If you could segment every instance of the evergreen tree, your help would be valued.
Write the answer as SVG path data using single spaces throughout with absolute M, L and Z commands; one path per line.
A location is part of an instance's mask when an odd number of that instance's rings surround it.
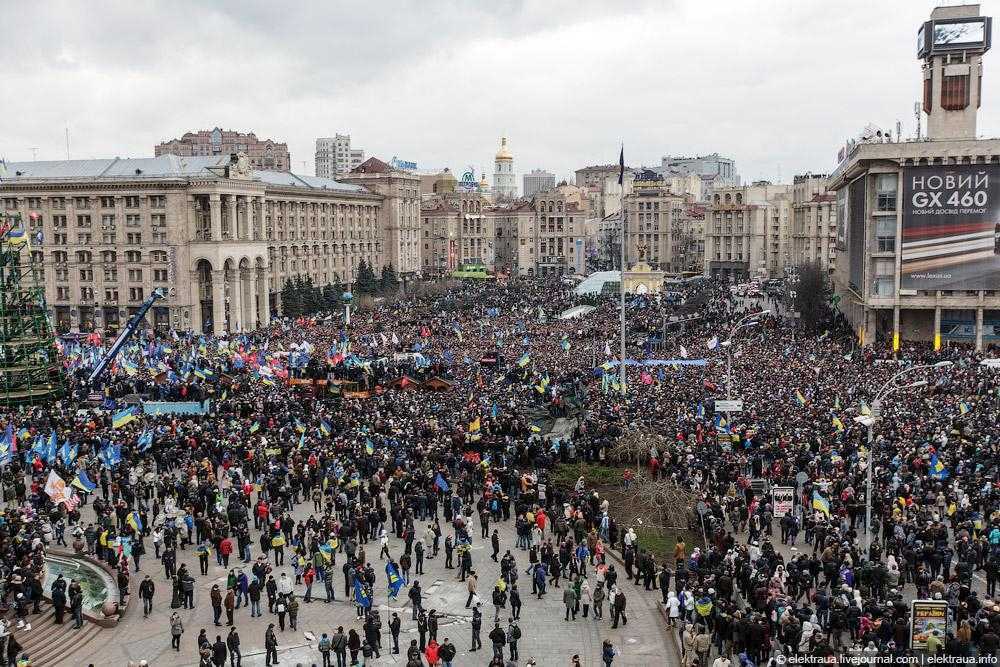
M 397 289 L 399 285 L 399 280 L 393 266 L 390 263 L 383 267 L 381 274 L 381 288 L 383 292 L 394 293 Z
M 281 304 L 283 317 L 297 317 L 301 311 L 301 306 L 296 287 L 291 279 L 286 279 L 281 291 Z
M 302 310 L 303 314 L 307 315 L 315 313 L 319 309 L 316 297 L 316 292 L 311 275 L 307 275 L 302 280 L 301 292 Z
M 321 298 L 324 310 L 332 310 L 338 305 L 341 292 L 338 292 L 336 287 L 332 284 L 323 285 L 321 292 Z
M 357 291 L 362 294 L 374 294 L 378 289 L 378 282 L 371 266 L 364 260 L 359 264 L 356 283 Z

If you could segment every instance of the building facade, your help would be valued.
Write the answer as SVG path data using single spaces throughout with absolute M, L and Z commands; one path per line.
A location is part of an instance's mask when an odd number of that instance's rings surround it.
M 791 219 L 792 215 L 792 186 L 760 181 L 748 186 L 724 187 L 714 191 L 704 234 L 704 262 L 706 275 L 728 277 L 736 280 L 781 277 L 786 267 L 792 265 Z
M 535 169 L 523 176 L 523 180 L 522 197 L 531 197 L 538 192 L 549 190 L 555 187 L 555 175 L 544 170 L 539 169 Z
M 509 150 L 506 137 L 503 137 L 498 151 L 495 157 L 495 166 L 493 180 L 493 194 L 496 201 L 512 200 L 517 197 L 516 178 L 514 171 L 513 156 Z
M 180 138 L 163 142 L 154 147 L 154 156 L 171 155 L 186 157 L 209 157 L 214 156 L 225 157 L 237 153 L 246 153 L 253 169 L 276 171 L 289 171 L 291 162 L 287 144 L 267 139 L 258 139 L 254 133 L 242 133 L 217 127 L 213 129 L 186 133 Z
M 638 172 L 634 181 L 632 193 L 625 197 L 626 241 L 626 267 L 643 261 L 655 270 L 677 273 L 694 271 L 700 273 L 703 267 L 698 262 L 703 252 L 704 208 L 694 206 L 694 198 L 690 193 L 676 192 L 671 188 L 669 179 L 657 178 L 651 172 Z M 620 250 L 620 239 L 615 239 L 615 246 Z M 615 226 L 611 223 L 607 226 L 610 231 Z M 622 231 L 619 225 L 616 232 Z M 605 254 L 612 255 L 610 250 Z
M 665 156 L 661 158 L 661 167 L 654 169 L 663 176 L 690 177 L 698 179 L 701 183 L 697 190 L 691 189 L 697 200 L 704 202 L 710 202 L 715 189 L 725 187 L 742 185 L 734 159 L 720 156 L 717 152 L 709 155 L 692 157 Z
M 495 252 L 496 234 L 494 217 L 490 215 L 491 201 L 480 191 L 455 189 L 454 176 L 446 169 L 434 186 L 435 194 L 421 204 L 421 259 L 424 275 L 446 275 L 462 264 L 483 264 L 490 272 L 495 269 Z
M 828 178 L 824 175 L 805 174 L 794 177 L 792 188 L 792 264 L 799 265 L 809 263 L 818 263 L 827 273 L 832 273 L 835 267 L 836 253 L 837 218 L 836 195 L 827 189 Z
M 344 176 L 361 165 L 364 161 L 364 153 L 362 149 L 352 148 L 350 134 L 337 134 L 333 137 L 316 139 L 315 166 L 315 175 L 322 178 L 338 179 Z
M 509 275 L 528 276 L 535 274 L 536 241 L 537 237 L 537 215 L 532 199 L 524 198 L 514 201 L 499 204 L 491 208 L 490 213 L 493 217 L 496 235 L 496 269 Z
M 421 272 L 420 178 L 407 171 L 393 168 L 388 164 L 373 157 L 361 164 L 340 181 L 362 186 L 383 196 L 383 203 L 380 209 L 380 225 L 384 234 L 384 262 L 392 265 L 400 278 L 404 280 L 416 278 Z
M 154 327 L 217 333 L 249 330 L 268 322 L 280 307 L 280 289 L 287 279 L 309 275 L 316 285 L 351 283 L 362 258 L 378 269 L 384 264 L 386 227 L 399 226 L 397 205 L 384 209 L 386 197 L 357 185 L 283 172 L 253 170 L 247 156 L 182 158 L 166 155 L 155 158 L 13 163 L 0 178 L 0 196 L 5 214 L 20 213 L 34 238 L 30 256 L 38 268 L 55 326 L 60 331 L 118 330 L 156 287 L 166 289 L 168 298 L 158 301 L 147 317 Z
M 982 75 L 982 57 L 990 47 L 990 19 L 979 14 L 978 4 L 935 8 L 919 32 L 918 46 L 928 131 L 924 140 L 892 143 L 857 142 L 847 152 L 829 180 L 838 208 L 837 255 L 834 279 L 840 309 L 853 326 L 861 344 L 885 343 L 897 350 L 901 340 L 932 341 L 936 349 L 945 343 L 966 343 L 980 349 L 1000 341 L 1000 153 L 1000 139 L 975 139 L 978 94 Z

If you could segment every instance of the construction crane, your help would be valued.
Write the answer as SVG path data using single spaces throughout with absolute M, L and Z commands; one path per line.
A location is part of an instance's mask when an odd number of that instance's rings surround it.
M 86 384 L 91 387 L 95 381 L 105 370 L 122 348 L 135 332 L 148 311 L 158 299 L 165 298 L 165 291 L 161 288 L 156 288 L 129 320 L 105 355 L 98 363 L 88 378 Z

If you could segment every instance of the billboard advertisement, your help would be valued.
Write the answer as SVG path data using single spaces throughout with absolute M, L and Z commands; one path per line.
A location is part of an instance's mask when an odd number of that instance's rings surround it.
M 944 600 L 911 600 L 911 626 L 910 649 L 927 649 L 927 639 L 933 634 L 943 641 L 946 635 L 948 622 L 948 603 Z
M 836 205 L 837 225 L 836 248 L 842 251 L 847 250 L 847 235 L 848 213 L 848 187 L 842 187 L 837 193 Z
M 902 208 L 901 288 L 917 290 L 991 290 L 1000 287 L 1000 165 L 935 165 L 904 168 Z

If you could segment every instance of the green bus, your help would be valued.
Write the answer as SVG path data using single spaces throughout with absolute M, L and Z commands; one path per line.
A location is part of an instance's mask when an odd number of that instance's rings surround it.
M 452 272 L 451 277 L 458 279 L 467 279 L 484 280 L 492 278 L 483 264 L 461 264 Z

